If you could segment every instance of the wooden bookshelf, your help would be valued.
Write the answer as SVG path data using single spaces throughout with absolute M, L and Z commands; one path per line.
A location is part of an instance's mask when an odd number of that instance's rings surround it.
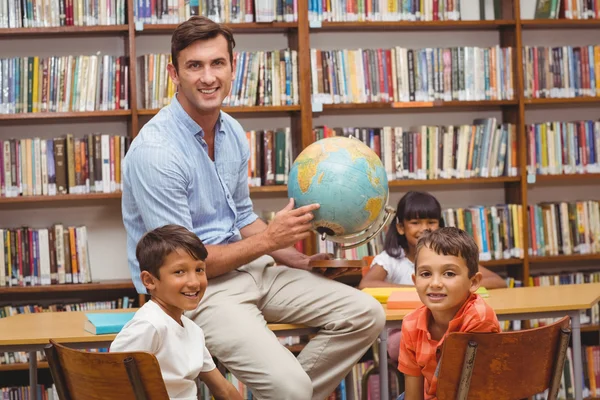
M 78 291 L 78 292 L 118 290 L 125 290 L 129 289 L 134 290 L 134 286 L 131 280 L 106 280 L 97 282 L 81 284 L 40 285 L 28 286 L 0 287 L 0 296 L 2 295 L 22 293 L 43 293 L 72 292 Z
M 509 20 L 494 20 L 492 21 L 391 21 L 333 22 L 322 22 L 320 26 L 311 27 L 311 32 L 328 31 L 345 31 L 349 30 L 358 31 L 374 31 L 381 30 L 400 31 L 404 30 L 409 31 L 433 31 L 488 30 L 496 30 L 502 27 L 514 27 L 517 22 Z
M 330 104 L 323 104 L 323 110 L 360 110 L 375 109 L 404 110 L 409 111 L 417 109 L 424 109 L 424 110 L 436 108 L 466 109 L 479 108 L 488 108 L 504 106 L 514 106 L 518 105 L 518 100 L 491 100 L 487 101 L 447 101 L 425 102 L 386 103 L 382 102 L 364 103 Z
M 445 179 L 423 180 L 394 180 L 389 182 L 390 189 L 395 188 L 430 186 L 457 185 L 489 184 L 493 184 L 514 182 L 518 182 L 522 179 L 519 175 L 514 177 L 500 177 L 482 178 L 478 177 L 474 178 L 465 178 L 463 179 L 459 178 Z
M 300 105 L 291 105 L 289 106 L 261 106 L 227 107 L 223 107 L 222 110 L 227 113 L 232 114 L 274 113 L 285 113 L 296 112 L 300 111 Z M 141 116 L 153 116 L 158 113 L 159 109 L 140 109 L 136 112 Z
M 485 267 L 489 267 L 491 268 L 495 267 L 510 266 L 519 266 L 523 264 L 523 259 L 511 258 L 507 259 L 492 260 L 486 261 L 480 261 L 480 264 Z
M 563 98 L 544 98 L 528 99 L 524 99 L 524 104 L 527 105 L 567 105 L 590 104 L 596 104 L 600 103 L 600 97 L 584 96 L 585 97 Z
M 29 363 L 15 363 L 13 364 L 0 364 L 0 372 L 15 371 L 28 370 L 29 366 Z M 49 368 L 48 363 L 49 362 L 43 361 L 38 361 L 37 364 L 37 368 L 40 369 L 47 369 Z
M 114 193 L 101 193 L 79 194 L 71 194 L 51 196 L 30 196 L 8 197 L 0 197 L 0 204 L 15 204 L 38 203 L 67 202 L 86 202 L 98 200 L 104 200 L 121 199 L 121 192 L 116 192 Z
M 547 183 L 558 182 L 562 183 L 567 182 L 578 184 L 586 183 L 588 181 L 591 183 L 596 181 L 596 180 L 600 179 L 600 173 L 586 173 L 584 174 L 569 174 L 547 175 L 536 175 L 536 183 Z
M 81 112 L 50 112 L 28 113 L 4 114 L 0 114 L 0 121 L 24 121 L 60 119 L 100 119 L 104 118 L 127 117 L 132 114 L 132 110 L 114 110 L 112 111 L 103 111 Z
M 532 256 L 528 259 L 530 263 L 564 263 L 571 262 L 592 261 L 596 261 L 600 260 L 600 253 L 594 253 L 592 254 L 573 254 L 569 255 L 547 256 Z
M 224 24 L 233 30 L 234 34 L 241 33 L 276 32 L 284 32 L 288 30 L 298 29 L 298 22 L 272 22 L 270 23 L 238 23 Z M 141 30 L 136 30 L 136 34 L 140 35 L 145 34 L 170 34 L 174 31 L 178 24 L 144 24 Z
M 580 19 L 576 20 L 564 19 L 540 19 L 538 20 L 521 20 L 521 26 L 523 30 L 542 29 L 591 29 L 600 27 L 600 19 L 592 19 L 584 20 Z
M 13 38 L 21 36 L 70 35 L 75 35 L 84 36 L 93 35 L 122 34 L 126 34 L 129 29 L 129 25 L 108 25 L 104 26 L 70 26 L 26 28 L 0 28 L 0 37 L 6 37 Z

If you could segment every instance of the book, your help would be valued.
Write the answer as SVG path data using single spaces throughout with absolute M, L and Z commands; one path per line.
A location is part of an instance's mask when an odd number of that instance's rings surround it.
M 387 309 L 415 309 L 423 305 L 415 289 L 411 291 L 396 291 L 391 293 L 387 301 Z
M 398 287 L 379 287 L 375 288 L 366 288 L 362 289 L 362 291 L 372 296 L 378 301 L 382 304 L 386 304 L 390 295 L 394 292 L 398 292 L 407 291 L 416 293 L 416 289 L 413 287 L 404 287 L 406 288 Z
M 135 312 L 113 312 L 109 313 L 85 313 L 87 319 L 84 325 L 84 329 L 88 332 L 98 335 L 101 334 L 114 334 L 120 332 L 124 325 L 132 319 L 135 313 Z

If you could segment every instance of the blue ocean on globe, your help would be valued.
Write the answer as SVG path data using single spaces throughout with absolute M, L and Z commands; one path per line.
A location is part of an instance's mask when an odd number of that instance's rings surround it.
M 375 152 L 358 139 L 346 137 L 330 137 L 315 142 L 302 151 L 291 167 L 288 182 L 288 196 L 294 198 L 296 208 L 318 202 L 321 207 L 314 212 L 313 227 L 319 233 L 326 233 L 331 236 L 345 236 L 361 233 L 375 222 L 386 206 L 388 198 L 388 180 L 383 164 Z

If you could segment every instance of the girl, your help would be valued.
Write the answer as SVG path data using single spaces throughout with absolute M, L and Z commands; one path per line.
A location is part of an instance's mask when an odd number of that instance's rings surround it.
M 414 257 L 418 239 L 425 230 L 436 230 L 444 225 L 441 206 L 437 199 L 429 193 L 411 191 L 405 194 L 399 201 L 394 218 L 395 228 L 390 226 L 385 239 L 384 250 L 374 258 L 369 271 L 362 279 L 359 285 L 360 289 L 367 287 L 413 287 L 412 275 L 414 271 Z M 489 289 L 506 287 L 506 282 L 498 275 L 480 265 L 479 269 L 483 276 L 481 285 Z M 399 353 L 400 329 L 389 330 L 388 347 L 388 353 L 391 359 L 397 362 Z

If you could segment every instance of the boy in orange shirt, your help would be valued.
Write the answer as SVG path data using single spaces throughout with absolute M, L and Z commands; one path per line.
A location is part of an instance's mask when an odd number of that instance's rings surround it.
M 492 308 L 475 292 L 479 288 L 482 275 L 478 270 L 479 249 L 472 237 L 465 232 L 455 227 L 445 227 L 432 232 L 426 232 L 418 241 L 415 259 L 415 273 L 412 277 L 420 298 L 424 305 L 403 318 L 398 369 L 405 375 L 405 391 L 397 400 L 436 400 L 437 379 L 436 371 L 444 339 L 450 332 L 500 332 L 498 320 Z

